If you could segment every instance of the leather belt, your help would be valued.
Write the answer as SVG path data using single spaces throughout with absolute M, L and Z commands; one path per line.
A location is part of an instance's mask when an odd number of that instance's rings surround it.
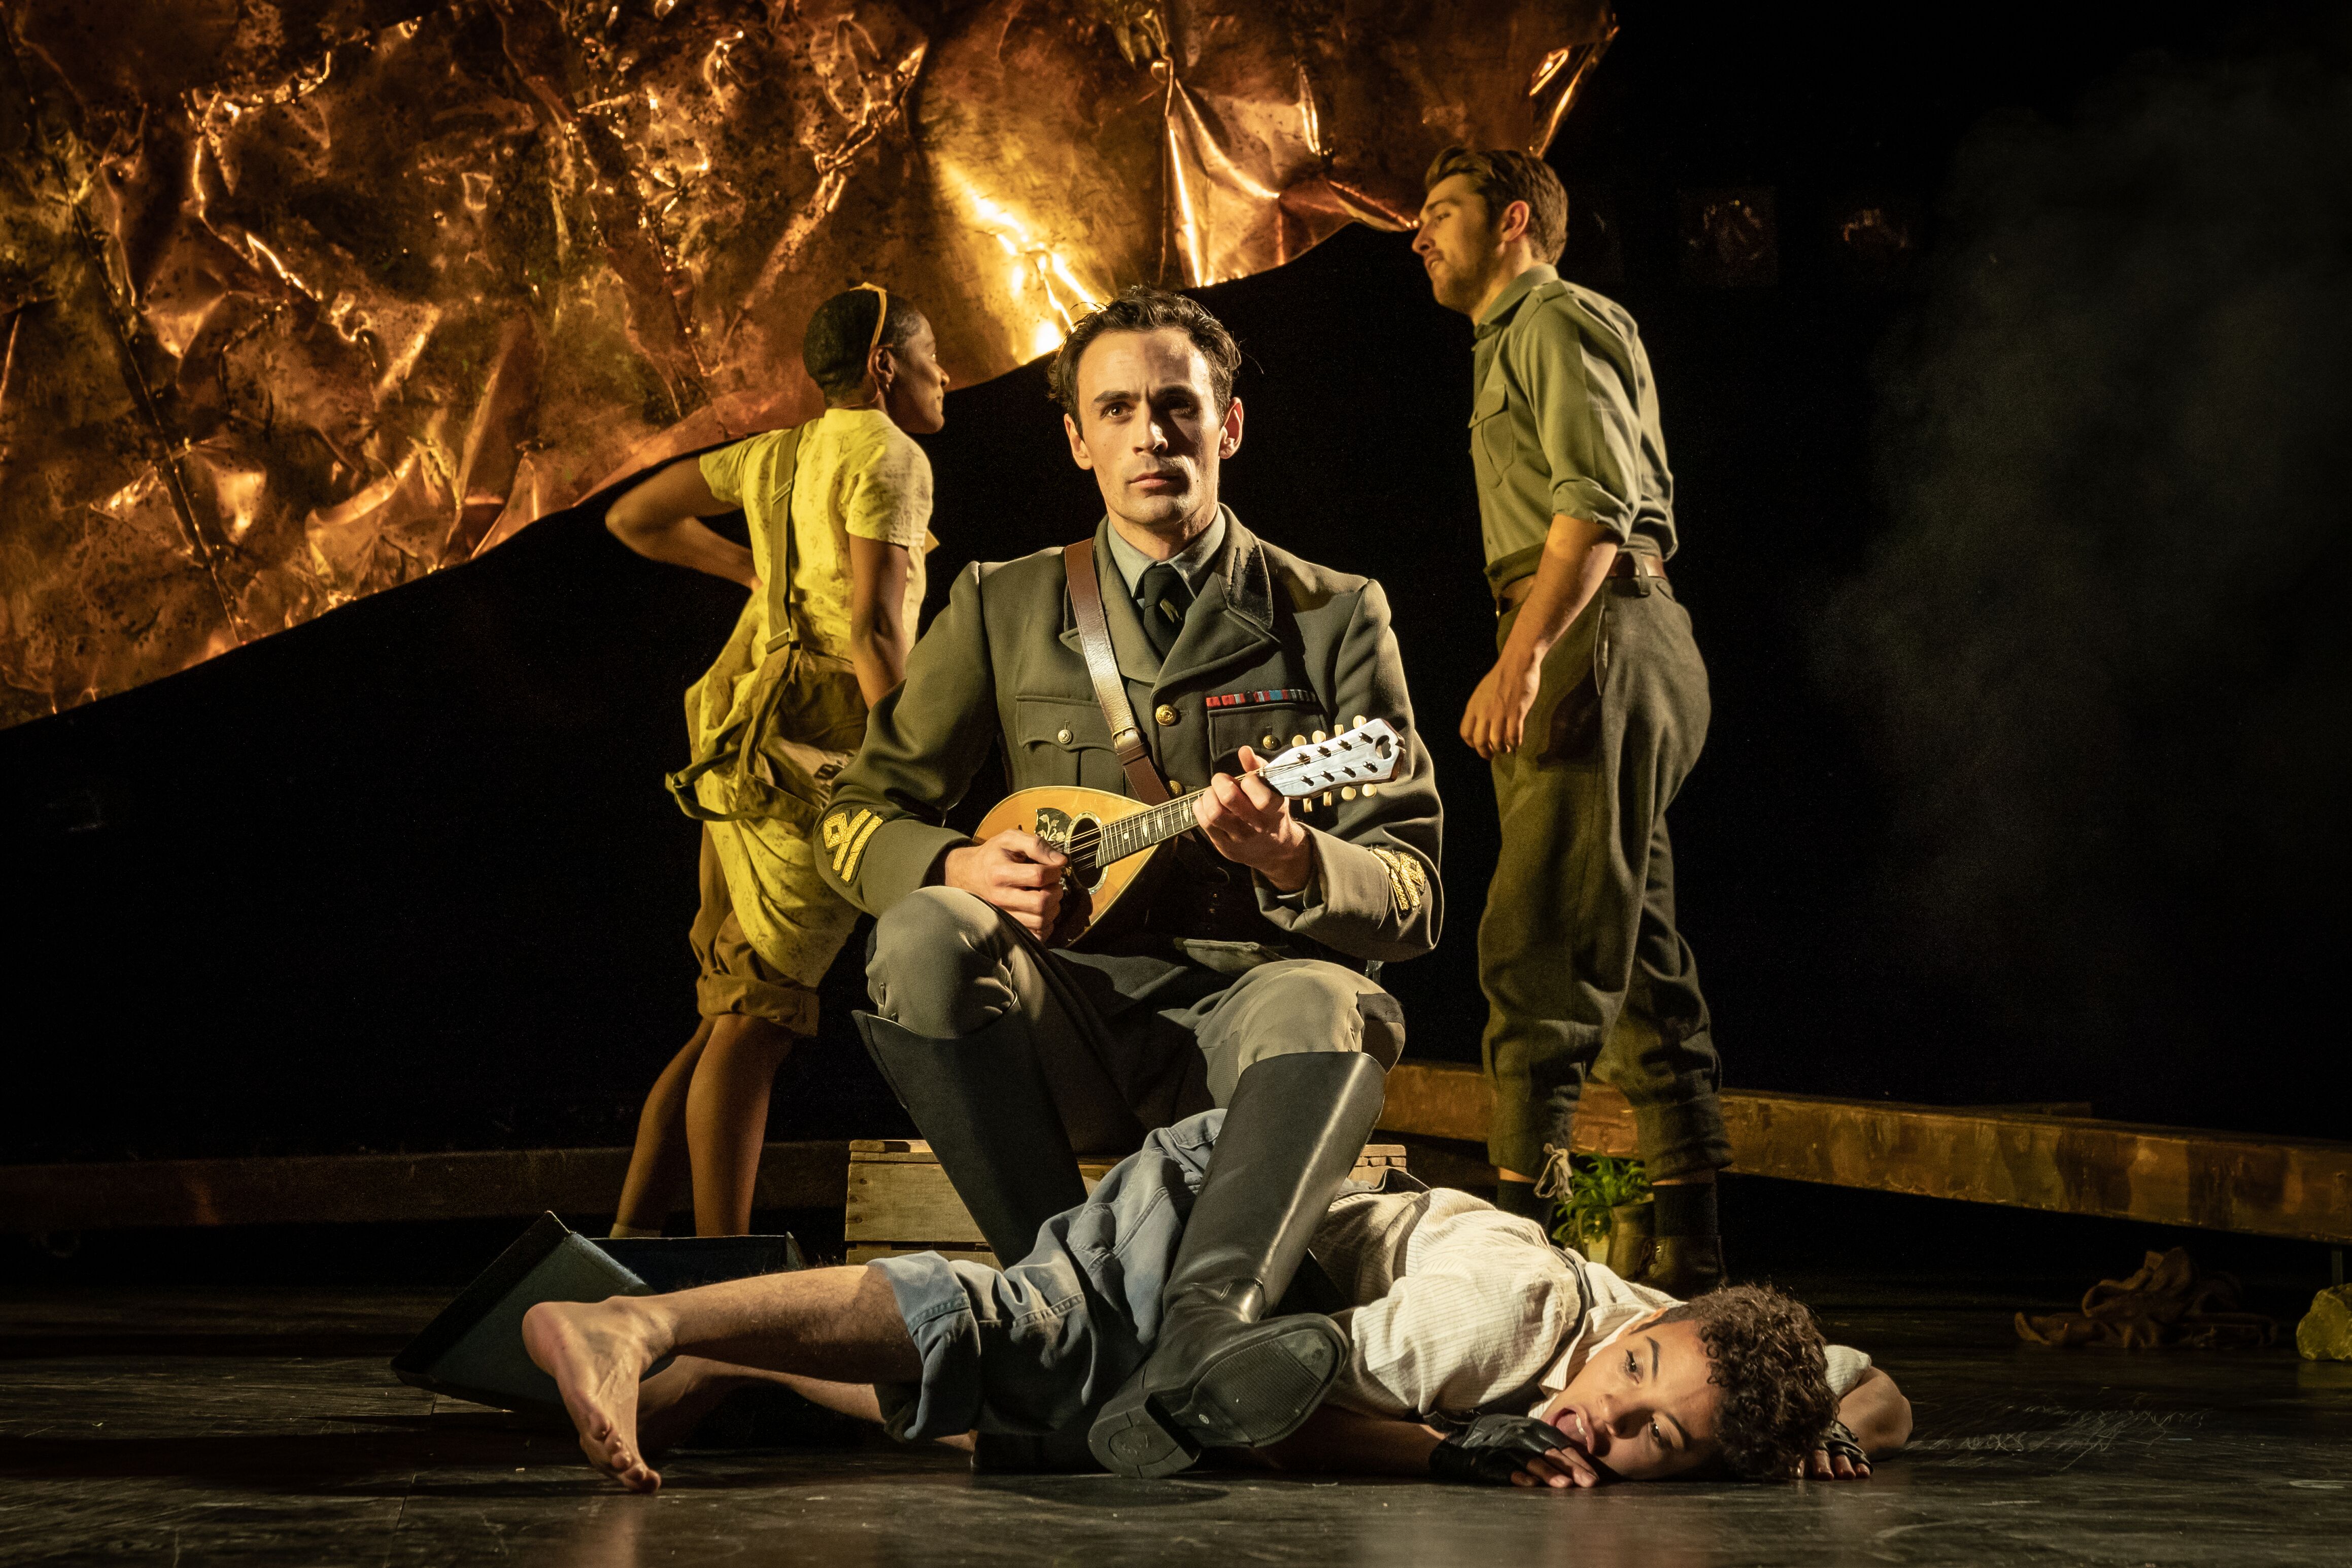
M 1645 578 L 1665 581 L 1667 575 L 1661 559 L 1650 553 L 1620 549 L 1606 575 L 1610 577 L 1628 579 Z M 1498 616 L 1516 608 L 1532 590 L 1535 578 L 1531 574 L 1505 585 L 1496 595 Z

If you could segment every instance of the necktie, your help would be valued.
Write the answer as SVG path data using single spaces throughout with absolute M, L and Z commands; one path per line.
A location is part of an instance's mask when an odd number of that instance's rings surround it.
M 1148 566 L 1139 582 L 1140 612 L 1145 633 L 1163 662 L 1178 639 L 1194 595 L 1181 574 L 1171 563 L 1160 563 Z

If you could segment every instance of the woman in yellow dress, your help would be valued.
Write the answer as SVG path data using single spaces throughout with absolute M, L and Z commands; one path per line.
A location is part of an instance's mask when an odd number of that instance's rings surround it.
M 827 401 L 824 415 L 807 425 L 752 437 L 667 468 L 625 492 L 607 511 L 607 527 L 635 552 L 742 584 L 751 595 L 721 657 L 687 696 L 694 760 L 667 781 L 684 811 L 705 824 L 700 857 L 701 905 L 689 936 L 699 964 L 698 1030 L 660 1075 L 645 1105 L 613 1235 L 656 1235 L 689 1176 L 698 1235 L 743 1234 L 748 1228 L 772 1079 L 796 1041 L 816 1031 L 816 985 L 846 938 L 856 914 L 818 875 L 814 833 L 831 776 L 860 743 L 868 709 L 901 681 L 924 592 L 932 483 L 929 458 L 908 436 L 941 429 L 948 378 L 937 363 L 932 327 L 908 301 L 863 284 L 820 305 L 804 336 L 803 363 Z M 699 520 L 741 509 L 751 544 L 737 546 Z

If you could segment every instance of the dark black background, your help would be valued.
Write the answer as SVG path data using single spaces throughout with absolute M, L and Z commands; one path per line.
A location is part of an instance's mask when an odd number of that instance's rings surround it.
M 1901 506 L 1885 420 L 1975 231 L 1943 196 L 1987 126 L 2043 123 L 2061 140 L 2105 83 L 2263 59 L 2333 58 L 2322 7 L 2005 5 L 1829 12 L 1638 4 L 1550 155 L 1591 213 L 1615 212 L 1620 278 L 1584 229 L 1570 259 L 1639 318 L 1661 386 L 1685 547 L 1672 567 L 1714 675 L 1715 730 L 1674 815 L 1682 900 L 1732 1084 L 1949 1102 L 2081 1099 L 2110 1116 L 2343 1136 L 2347 1079 L 2335 987 L 2342 840 L 2253 847 L 2186 879 L 2132 835 L 2169 833 L 2227 848 L 2244 819 L 2117 824 L 2103 898 L 2145 915 L 2094 994 L 2073 986 L 2064 932 L 1980 963 L 1942 962 L 1905 813 L 1916 761 L 1869 695 L 1840 620 Z M 658 786 L 682 757 L 681 693 L 718 650 L 739 593 L 630 556 L 589 516 L 562 514 L 486 557 L 142 689 L 0 735 L 9 909 L 18 924 L 0 960 L 9 1089 L 0 1097 L 0 1146 L 12 1160 L 625 1142 L 638 1096 L 691 1026 L 695 834 Z M 1468 323 L 1434 307 L 1402 237 L 1352 228 L 1283 270 L 1207 291 L 1245 348 L 1246 446 L 1227 469 L 1227 499 L 1253 527 L 1305 555 L 1382 580 L 1447 799 L 1447 938 L 1434 956 L 1389 970 L 1422 1058 L 1475 1060 L 1481 1021 L 1474 936 L 1496 838 L 1483 765 L 1450 735 L 1491 648 L 1466 438 Z M 956 567 L 1075 538 L 1099 511 L 1031 368 L 952 395 L 938 437 L 933 608 Z M 903 1124 L 845 1029 L 864 931 L 830 982 L 824 1038 L 785 1069 L 773 1134 L 874 1134 Z M 1778 281 L 1738 289 L 1685 281 L 1678 230 L 1686 191 L 1769 186 L 1778 219 Z M 1857 275 L 1832 237 L 1858 194 L 1920 214 L 1934 254 L 1892 283 Z M 2103 769 L 2137 771 L 2198 755 L 2230 693 L 2197 689 L 2137 715 Z M 2150 1033 L 2122 1005 L 2137 975 L 2164 976 L 2166 1028 Z M 2336 521 L 2309 582 L 2342 583 L 2340 480 L 2314 483 Z M 2268 681 L 2319 656 L 2286 637 L 2233 679 Z M 2028 859 L 2006 866 L 2013 882 L 2077 874 Z M 2294 613 L 2342 618 L 2332 586 Z M 2278 791 L 2341 789 L 2289 770 Z M 2237 802 L 2249 819 L 2286 810 L 2260 796 Z

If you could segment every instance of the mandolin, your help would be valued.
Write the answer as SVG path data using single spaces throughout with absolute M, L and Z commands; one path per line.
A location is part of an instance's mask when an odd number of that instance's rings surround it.
M 1049 946 L 1073 946 L 1096 929 L 1145 868 L 1158 847 L 1196 827 L 1193 803 L 1206 791 L 1195 791 L 1154 806 L 1114 793 L 1084 787 L 1046 785 L 1018 790 L 997 804 L 980 823 L 973 837 L 982 841 L 1010 827 L 1028 831 L 1070 858 L 1060 921 Z M 1368 792 L 1393 776 L 1402 759 L 1402 742 L 1391 724 L 1375 718 L 1331 739 L 1295 746 L 1261 764 L 1255 775 L 1288 798 L 1298 799 L 1341 790 Z

